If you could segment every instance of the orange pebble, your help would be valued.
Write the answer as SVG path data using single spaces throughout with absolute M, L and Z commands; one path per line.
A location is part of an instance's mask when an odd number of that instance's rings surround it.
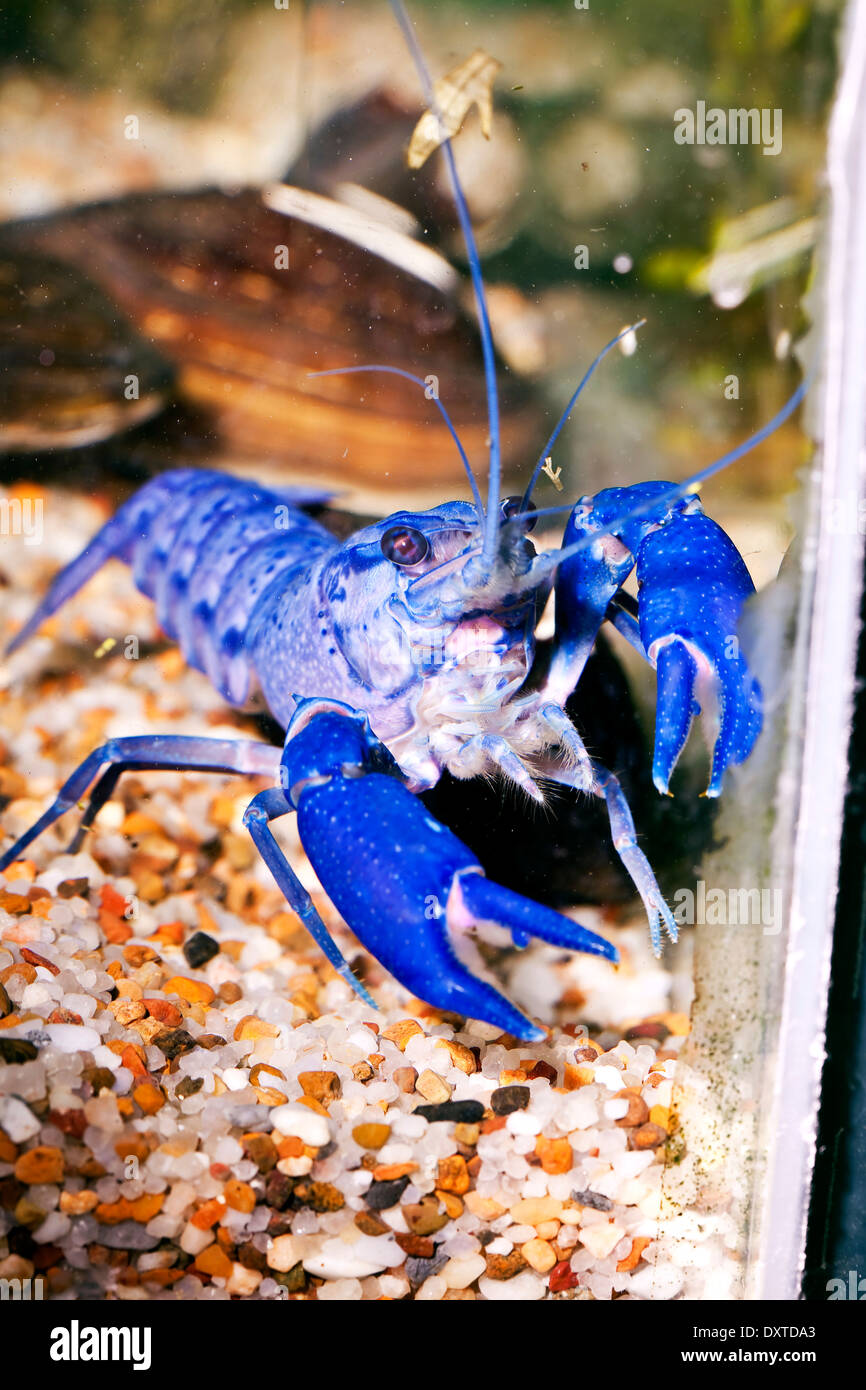
M 145 1055 L 143 1050 L 138 1044 L 125 1044 L 120 1052 L 121 1064 L 135 1076 L 142 1080 L 148 1079 L 149 1075 L 145 1061 Z
M 193 1267 L 203 1273 L 213 1277 L 228 1279 L 232 1272 L 233 1264 L 218 1244 L 214 1243 L 201 1252 L 195 1259 Z
M 215 1198 L 204 1202 L 196 1211 L 191 1218 L 192 1225 L 201 1230 L 208 1230 L 219 1221 L 225 1213 L 226 1207 L 226 1202 Z
M 253 1015 L 247 1015 L 242 1018 L 236 1026 L 233 1036 L 234 1040 L 256 1040 L 260 1038 L 278 1038 L 280 1029 L 278 1025 L 268 1023 Z
M 568 1138 L 548 1138 L 539 1134 L 535 1146 L 535 1153 L 539 1160 L 543 1171 L 549 1174 L 564 1174 L 569 1172 L 573 1165 L 574 1154 Z
M 631 1249 L 628 1255 L 622 1259 L 618 1261 L 616 1268 L 618 1273 L 629 1272 L 635 1268 L 641 1259 L 643 1251 L 650 1243 L 650 1237 L 638 1237 L 633 1239 Z
M 230 1179 L 224 1186 L 223 1193 L 226 1203 L 234 1209 L 248 1214 L 254 1209 L 256 1202 L 256 1193 L 250 1185 L 237 1179 Z
M 202 981 L 195 980 L 181 976 L 174 976 L 166 982 L 163 988 L 166 994 L 175 994 L 191 1003 L 197 1003 L 205 1005 L 211 1004 L 215 997 L 215 993 L 211 986 Z
M 149 1115 L 157 1113 L 165 1103 L 166 1098 L 161 1088 L 149 1080 L 142 1083 L 134 1088 L 132 1095 L 134 1100 L 144 1113 Z
M 165 1197 L 165 1193 L 145 1194 L 130 1203 L 130 1214 L 135 1221 L 144 1224 L 153 1219 L 161 1210 Z

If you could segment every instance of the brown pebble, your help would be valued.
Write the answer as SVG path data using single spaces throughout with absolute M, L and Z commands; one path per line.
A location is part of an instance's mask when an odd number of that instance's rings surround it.
M 204 1082 L 204 1077 L 185 1077 L 175 1088 L 174 1094 L 177 1099 L 185 1099 L 197 1093 L 203 1088 Z
M 15 1178 L 28 1185 L 62 1183 L 64 1169 L 64 1156 L 61 1149 L 51 1146 L 38 1146 L 20 1155 L 15 1164 Z
M 49 971 L 52 976 L 56 976 L 60 973 L 60 969 L 56 964 L 37 952 L 25 946 L 21 947 L 21 955 L 24 960 L 36 967 L 41 967 Z
M 642 1150 L 657 1147 L 666 1141 L 668 1137 L 667 1133 L 661 1126 L 651 1123 L 646 1123 L 634 1130 L 629 1139 L 629 1146 L 634 1149 Z
M 277 1164 L 279 1157 L 276 1145 L 269 1134 L 256 1132 L 243 1135 L 242 1142 L 246 1156 L 257 1165 L 260 1173 L 265 1174 L 270 1172 Z
M 63 880 L 57 885 L 57 895 L 62 899 L 70 899 L 74 897 L 86 898 L 90 890 L 89 880 L 85 877 L 80 877 Z
M 418 1235 L 431 1235 L 444 1227 L 448 1222 L 449 1218 L 446 1212 L 440 1211 L 438 1199 L 427 1196 L 417 1203 L 409 1203 L 401 1206 L 404 1218 L 412 1233 Z
M 374 1212 L 365 1209 L 354 1213 L 354 1224 L 364 1234 L 372 1236 L 391 1235 L 391 1228 Z
M 207 1050 L 213 1050 L 225 1046 L 227 1040 L 223 1037 L 219 1035 L 211 1033 L 200 1034 L 196 1041 L 196 1045 Z
M 246 1268 L 262 1272 L 267 1271 L 267 1262 L 265 1253 L 259 1250 L 250 1240 L 238 1246 L 237 1256 L 238 1262 Z
M 84 1108 L 74 1108 L 62 1111 L 56 1110 L 49 1111 L 49 1122 L 66 1134 L 79 1139 L 83 1138 L 87 1123 Z
M 472 1288 L 467 1288 L 463 1289 L 447 1289 L 443 1296 L 441 1301 L 477 1301 L 477 1296 L 475 1292 Z
M 638 1089 L 627 1088 L 617 1094 L 617 1099 L 626 1099 L 628 1103 L 628 1108 L 625 1115 L 616 1120 L 616 1126 L 630 1128 L 644 1125 L 649 1117 L 649 1110 Z
M 557 1079 L 557 1071 L 555 1067 L 546 1061 L 539 1059 L 533 1061 L 529 1059 L 523 1059 L 520 1064 L 526 1072 L 527 1080 L 546 1078 L 551 1084 L 555 1084 Z
M 169 1028 L 177 1028 L 183 1023 L 183 1015 L 176 1005 L 167 1000 L 159 998 L 143 998 L 141 1002 L 149 1015 Z
M 0 1018 L 6 1018 L 13 1010 L 13 1005 L 4 986 L 0 982 Z
M 331 1101 L 340 1099 L 342 1095 L 342 1088 L 340 1078 L 336 1072 L 325 1070 L 321 1071 L 307 1071 L 299 1073 L 297 1079 L 305 1095 L 312 1097 L 323 1104 L 327 1104 Z
M 30 1199 L 26 1191 L 16 1204 L 13 1212 L 15 1224 L 32 1229 L 36 1229 L 46 1217 L 43 1209 Z
M 418 1074 L 415 1068 L 409 1066 L 397 1068 L 393 1071 L 391 1079 L 398 1087 L 400 1091 L 406 1094 L 411 1094 L 414 1089 Z
M 366 1083 L 374 1077 L 375 1073 L 374 1069 L 367 1060 L 353 1063 L 352 1068 L 353 1079 L 362 1084 Z
M 160 957 L 152 948 L 140 943 L 130 943 L 123 948 L 123 956 L 126 961 L 133 969 L 137 969 L 149 962 L 159 961 Z
M 515 1249 L 507 1255 L 486 1254 L 487 1276 L 497 1280 L 509 1280 L 527 1267 L 527 1261 L 519 1249 Z
M 303 1205 L 308 1207 L 315 1212 L 324 1213 L 341 1210 L 345 1204 L 344 1194 L 335 1185 L 325 1182 L 319 1182 L 301 1181 L 296 1184 L 294 1191 L 295 1198 Z
M 395 1237 L 397 1244 L 408 1256 L 422 1258 L 431 1258 L 435 1250 L 434 1241 L 428 1236 L 421 1236 L 414 1234 L 403 1234 L 397 1233 Z
M 224 1003 L 231 1004 L 236 1002 L 242 998 L 242 989 L 235 981 L 225 981 L 219 986 L 218 994 L 220 998 Z
M 56 1008 L 51 1011 L 46 1022 L 53 1023 L 64 1023 L 79 1026 L 83 1024 L 83 1020 L 81 1016 L 74 1012 L 65 1008 Z
M 468 1191 L 470 1186 L 470 1173 L 466 1159 L 456 1154 L 439 1159 L 436 1187 L 460 1195 Z

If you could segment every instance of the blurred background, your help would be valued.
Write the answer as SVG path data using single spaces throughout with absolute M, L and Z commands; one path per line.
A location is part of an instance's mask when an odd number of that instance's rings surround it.
M 387 4 L 282 0 L 144 0 L 132 6 L 109 0 L 8 0 L 0 29 L 0 216 L 11 225 L 0 240 L 0 311 L 6 319 L 1 477 L 61 475 L 67 486 L 195 458 L 274 477 L 316 476 L 347 488 L 346 505 L 372 511 L 412 496 L 466 495 L 449 441 L 414 388 L 357 376 L 310 387 L 305 371 L 364 358 L 364 329 L 349 342 L 342 327 L 347 277 L 355 277 L 357 322 L 380 321 L 373 358 L 442 376 L 440 392 L 468 433 L 473 460 L 483 467 L 484 412 L 476 345 L 462 317 L 466 281 L 434 296 L 381 260 L 335 246 L 337 273 L 315 285 L 315 304 L 273 301 L 273 236 L 244 203 L 140 202 L 144 193 L 220 189 L 228 196 L 284 178 L 388 219 L 393 209 L 362 200 L 373 191 L 413 214 L 399 225 L 465 270 L 436 156 L 417 176 L 406 172 L 401 155 L 421 104 L 418 83 Z M 436 77 L 481 47 L 500 61 L 492 141 L 484 141 L 474 111 L 456 145 L 481 243 L 504 374 L 512 476 L 526 476 L 562 402 L 597 351 L 625 323 L 646 316 L 637 352 L 611 359 L 597 372 L 555 454 L 567 498 L 607 484 L 686 475 L 729 448 L 774 414 L 799 381 L 792 350 L 807 324 L 801 308 L 819 225 L 826 118 L 835 78 L 838 0 L 734 0 L 722 8 L 659 0 L 655 4 L 427 3 L 412 10 L 423 48 Z M 795 423 L 706 489 L 710 507 L 733 531 L 759 584 L 773 576 L 791 533 L 785 499 L 807 454 Z M 782 112 L 781 151 L 767 156 L 760 145 L 677 144 L 674 111 L 714 105 Z M 133 371 L 140 395 L 129 402 L 121 386 Z M 100 212 L 77 222 L 71 210 L 94 202 Z M 538 499 L 563 501 L 544 477 Z M 299 424 L 313 391 L 321 408 Z

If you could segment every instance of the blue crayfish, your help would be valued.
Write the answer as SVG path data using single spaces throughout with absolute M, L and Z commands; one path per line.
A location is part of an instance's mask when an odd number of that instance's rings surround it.
M 684 484 L 646 482 L 581 498 L 571 510 L 561 549 L 538 553 L 528 537 L 538 516 L 530 498 L 535 481 L 587 378 L 613 343 L 592 364 L 543 450 L 525 495 L 501 502 L 498 410 L 494 355 L 479 260 L 449 141 L 441 145 L 449 169 L 478 306 L 489 402 L 489 490 L 486 506 L 444 404 L 434 400 L 463 458 L 475 501 L 451 501 L 424 512 L 397 512 L 339 542 L 293 498 L 212 471 L 176 470 L 148 482 L 117 511 L 81 555 L 64 569 L 11 647 L 17 646 L 113 556 L 130 564 L 138 589 L 154 600 L 160 625 L 232 705 L 242 706 L 257 688 L 286 733 L 282 751 L 256 742 L 168 736 L 117 738 L 93 752 L 69 778 L 52 806 L 0 859 L 0 871 L 91 788 L 73 851 L 127 769 L 171 768 L 268 775 L 274 784 L 251 801 L 244 822 L 277 883 L 338 972 L 371 1005 L 268 828 L 275 818 L 296 812 L 300 837 L 324 890 L 359 939 L 398 980 L 434 1006 L 484 1019 L 527 1041 L 545 1036 L 484 977 L 474 932 L 524 948 L 532 938 L 617 960 L 615 946 L 557 912 L 489 880 L 467 846 L 428 812 L 415 795 L 433 786 L 446 768 L 459 779 L 497 774 L 542 803 L 547 781 L 604 799 L 614 844 L 645 905 L 655 951 L 677 927 L 636 838 L 631 812 L 616 777 L 590 755 L 564 709 L 604 621 L 611 621 L 657 672 L 658 696 L 653 778 L 664 793 L 697 713 L 709 719 L 715 736 L 708 795 L 719 795 L 726 768 L 748 758 L 762 725 L 760 689 L 733 637 L 753 585 L 732 540 L 704 512 L 694 490 L 700 481 L 768 435 L 799 403 L 802 387 L 777 417 L 738 449 Z M 541 684 L 529 686 L 538 617 L 552 587 L 556 597 L 555 655 Z M 435 114 L 435 97 L 405 14 L 395 5 Z M 636 566 L 636 608 L 621 587 Z M 352 371 L 392 371 L 426 383 L 397 367 L 373 366 Z

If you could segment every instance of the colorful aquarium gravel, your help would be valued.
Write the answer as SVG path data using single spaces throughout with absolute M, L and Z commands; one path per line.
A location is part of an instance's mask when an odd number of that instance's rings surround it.
M 258 783 L 197 775 L 131 773 L 122 779 L 80 854 L 66 855 L 71 814 L 0 880 L 0 1278 L 44 1278 L 49 1297 L 144 1299 L 670 1299 L 686 1293 L 693 1266 L 717 1266 L 719 1293 L 736 1231 L 723 1212 L 691 1222 L 686 1243 L 665 1222 L 664 1173 L 679 1151 L 674 1067 L 688 1028 L 686 975 L 667 975 L 649 955 L 644 923 L 620 926 L 585 908 L 579 917 L 616 938 L 625 963 L 613 978 L 605 963 L 540 945 L 511 958 L 509 988 L 530 1013 L 561 1020 L 542 1044 L 521 1044 L 493 1027 L 437 1013 L 413 998 L 358 949 L 320 893 L 290 829 L 283 843 L 337 938 L 382 1007 L 378 1014 L 350 993 L 289 911 L 243 833 L 239 816 Z M 209 684 L 160 643 L 150 608 L 120 567 L 108 569 L 4 669 L 0 786 L 6 835 L 21 832 L 84 753 L 112 734 L 155 730 L 255 733 L 253 722 L 227 710 Z M 4 552 L 3 641 L 22 620 L 46 575 L 92 531 L 107 508 L 53 491 L 37 494 L 49 520 L 42 547 L 11 537 Z M 106 651 L 105 628 L 129 635 Z

